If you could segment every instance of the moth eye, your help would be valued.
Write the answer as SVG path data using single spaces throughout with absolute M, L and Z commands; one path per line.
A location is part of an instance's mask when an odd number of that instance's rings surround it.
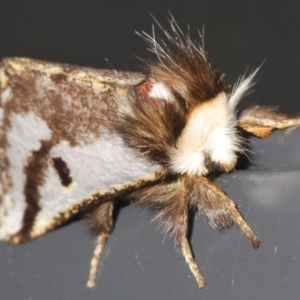
M 56 158 L 52 158 L 53 164 L 56 171 L 59 176 L 61 183 L 64 187 L 68 187 L 72 182 L 72 178 L 71 175 L 70 170 L 67 165 L 67 164 L 63 159 L 59 157 L 54 157 Z

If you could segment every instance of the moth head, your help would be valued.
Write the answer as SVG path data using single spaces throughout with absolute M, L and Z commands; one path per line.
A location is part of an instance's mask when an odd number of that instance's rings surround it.
M 177 136 L 174 134 L 174 140 L 165 147 L 169 158 L 167 166 L 172 173 L 176 173 L 194 175 L 205 175 L 212 169 L 217 168 L 223 171 L 229 171 L 233 169 L 236 164 L 238 153 L 243 151 L 242 140 L 237 131 L 237 121 L 234 109 L 230 105 L 231 101 L 228 95 L 225 91 L 221 91 L 214 97 L 183 108 L 182 107 L 186 102 L 186 98 L 179 97 L 176 92 L 174 93 L 171 87 L 164 82 L 151 80 L 147 82 L 148 88 L 148 96 L 154 101 L 156 106 L 161 106 L 180 107 L 184 112 L 184 120 L 183 125 Z M 182 122 L 181 118 L 173 118 L 173 122 Z M 165 113 L 169 114 L 171 110 L 166 110 Z M 158 123 L 152 125 L 161 126 Z M 168 116 L 164 119 L 169 121 Z
M 182 32 L 173 19 L 171 19 L 171 33 L 163 29 L 165 38 L 158 41 L 155 36 L 144 34 L 146 39 L 151 45 L 151 50 L 157 55 L 158 61 L 150 64 L 149 79 L 143 88 L 148 87 L 142 91 L 150 99 L 161 105 L 176 107 L 177 111 L 183 111 L 184 121 L 180 132 L 174 136 L 174 142 L 166 146 L 168 157 L 168 167 L 171 172 L 175 173 L 195 175 L 205 175 L 214 167 L 227 172 L 235 167 L 239 151 L 243 153 L 242 138 L 238 135 L 235 108 L 239 101 L 252 85 L 252 80 L 257 70 L 248 77 L 242 77 L 230 92 L 223 75 L 212 63 L 204 49 L 200 45 L 193 42 L 190 37 Z M 167 115 L 170 110 L 166 110 Z
M 173 172 L 180 173 L 187 173 L 191 175 L 205 175 L 213 168 L 217 168 L 223 171 L 230 171 L 235 167 L 237 159 L 237 153 L 242 151 L 242 142 L 236 127 L 237 123 L 235 113 L 230 109 L 228 96 L 225 92 L 221 92 L 213 98 L 198 104 L 188 114 L 186 124 L 176 142 L 175 147 L 170 148 L 170 167 Z

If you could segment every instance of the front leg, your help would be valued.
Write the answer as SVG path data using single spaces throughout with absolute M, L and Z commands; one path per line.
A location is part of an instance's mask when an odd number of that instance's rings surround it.
M 283 129 L 288 127 L 299 126 L 300 124 L 300 116 L 289 116 L 278 111 L 278 109 L 273 107 L 261 106 L 255 105 L 243 111 L 240 116 L 238 120 L 238 126 L 242 128 L 246 131 L 255 135 L 262 138 L 266 138 L 271 134 L 273 130 L 279 129 Z
M 187 192 L 185 184 L 185 176 L 183 176 L 174 180 L 165 180 L 158 184 L 135 191 L 129 196 L 130 200 L 136 203 L 146 203 L 158 208 L 158 213 L 156 218 L 163 227 L 164 232 L 169 233 L 174 240 L 176 245 L 180 250 L 195 278 L 200 288 L 204 288 L 206 284 L 197 263 L 194 258 L 188 239 L 188 233 L 189 229 L 188 226 L 189 222 L 188 218 L 189 214 L 189 204 L 186 196 Z
M 217 185 L 206 178 L 201 176 L 196 176 L 192 177 L 186 177 L 185 184 L 187 191 L 187 197 L 191 207 L 197 208 L 205 214 L 213 228 L 221 229 L 230 227 L 233 222 L 237 223 L 246 235 L 252 244 L 254 248 L 258 248 L 260 242 L 251 229 L 237 208 L 236 205 Z
M 188 233 L 188 215 L 189 209 L 199 209 L 207 216 L 212 227 L 219 229 L 229 227 L 234 221 L 239 225 L 251 242 L 254 248 L 259 247 L 259 241 L 238 210 L 234 202 L 215 184 L 203 176 L 190 176 L 184 175 L 176 179 L 165 180 L 158 184 L 138 190 L 130 194 L 129 199 L 136 203 L 146 203 L 158 208 L 159 211 L 156 218 L 163 226 L 165 232 L 169 233 L 181 251 L 200 288 L 204 288 L 206 283 L 195 260 L 187 237 Z

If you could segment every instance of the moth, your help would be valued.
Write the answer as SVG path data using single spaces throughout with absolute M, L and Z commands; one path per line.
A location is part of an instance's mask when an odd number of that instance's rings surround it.
M 262 138 L 268 137 L 273 130 L 300 125 L 300 117 L 288 116 L 271 107 L 252 106 L 238 114 L 236 107 L 243 96 L 248 93 L 257 70 L 239 80 L 232 89 L 226 84 L 224 75 L 215 67 L 200 43 L 195 42 L 179 28 L 175 21 L 171 18 L 169 31 L 162 29 L 163 37 L 159 39 L 146 34 L 142 34 L 157 57 L 157 61 L 147 61 L 144 73 L 126 72 L 111 70 L 99 70 L 22 58 L 4 58 L 0 67 L 0 155 L 1 177 L 0 232 L 1 238 L 12 244 L 27 242 L 43 235 L 79 215 L 89 215 L 91 228 L 97 237 L 87 286 L 94 286 L 97 267 L 106 242 L 113 230 L 114 223 L 113 212 L 116 202 L 121 199 L 134 203 L 148 204 L 156 208 L 158 220 L 174 240 L 201 288 L 205 287 L 206 283 L 193 256 L 187 236 L 189 210 L 199 210 L 206 216 L 212 227 L 220 229 L 229 227 L 233 222 L 237 223 L 256 249 L 259 245 L 259 241 L 239 211 L 236 205 L 213 181 L 214 172 L 233 172 L 239 158 L 246 150 L 243 133 L 247 132 Z

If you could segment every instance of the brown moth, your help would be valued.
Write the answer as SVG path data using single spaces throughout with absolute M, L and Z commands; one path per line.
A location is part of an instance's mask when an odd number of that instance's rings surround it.
M 212 227 L 219 229 L 227 228 L 234 222 L 240 226 L 255 248 L 259 247 L 259 241 L 238 210 L 237 206 L 211 179 L 215 170 L 229 172 L 235 169 L 239 155 L 246 150 L 240 128 L 256 136 L 266 138 L 273 130 L 300 125 L 300 118 L 287 116 L 270 107 L 253 106 L 247 109 L 237 116 L 236 105 L 251 88 L 256 71 L 240 80 L 231 90 L 226 84 L 224 76 L 212 63 L 204 49 L 183 32 L 171 18 L 171 33 L 163 29 L 165 38 L 160 41 L 143 33 L 158 61 L 148 63 L 144 73 L 122 72 L 111 70 L 98 70 L 21 58 L 3 58 L 0 68 L 0 126 L 1 202 L 0 206 L 1 238 L 15 245 L 39 237 L 63 224 L 76 215 L 87 214 L 91 220 L 91 228 L 98 235 L 88 281 L 89 288 L 94 285 L 97 266 L 106 242 L 113 230 L 113 216 L 114 202 L 121 198 L 134 203 L 147 203 L 157 208 L 157 218 L 164 226 L 164 230 L 172 236 L 201 288 L 207 285 L 192 254 L 187 236 L 189 211 L 197 209 L 206 215 Z

